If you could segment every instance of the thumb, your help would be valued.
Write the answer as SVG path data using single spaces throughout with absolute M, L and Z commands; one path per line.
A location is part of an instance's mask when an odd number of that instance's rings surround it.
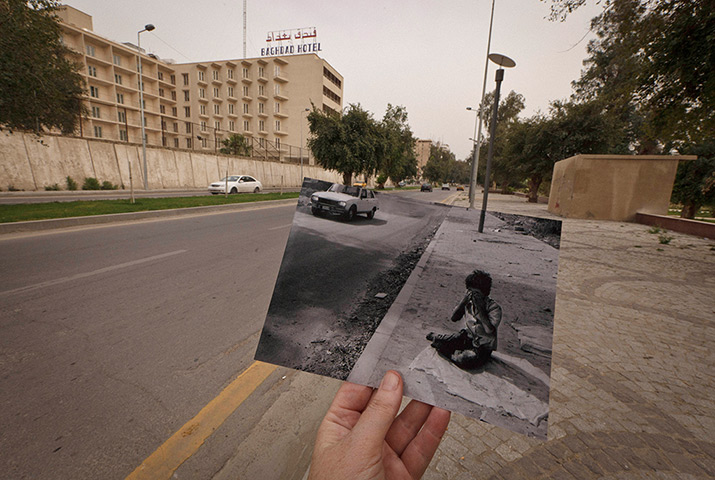
M 402 400 L 403 382 L 398 372 L 390 370 L 385 375 L 378 389 L 372 397 L 356 425 L 354 431 L 355 436 L 368 447 L 372 447 L 378 450 L 372 453 L 379 454 L 382 450 L 382 444 L 388 431 L 398 412 Z

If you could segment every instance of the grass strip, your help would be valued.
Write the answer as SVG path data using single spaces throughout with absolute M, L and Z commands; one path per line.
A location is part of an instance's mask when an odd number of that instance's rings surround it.
M 108 200 L 84 200 L 68 202 L 55 202 L 28 204 L 0 205 L 0 223 L 100 215 L 161 210 L 244 203 L 298 198 L 299 192 L 267 193 L 229 195 L 227 199 L 223 195 L 159 198 L 137 198 L 133 205 L 129 199 Z

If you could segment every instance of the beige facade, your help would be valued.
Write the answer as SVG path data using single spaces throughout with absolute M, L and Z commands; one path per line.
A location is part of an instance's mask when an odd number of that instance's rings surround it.
M 418 139 L 415 144 L 414 150 L 417 161 L 418 171 L 418 175 L 421 176 L 425 166 L 430 156 L 430 152 L 431 146 L 433 142 L 429 140 Z
M 130 43 L 121 44 L 101 37 L 92 31 L 92 17 L 72 7 L 64 6 L 57 12 L 61 22 L 63 42 L 75 52 L 75 60 L 81 64 L 87 90 L 85 100 L 88 116 L 82 119 L 78 135 L 134 143 L 141 143 L 139 68 L 142 72 L 145 126 L 147 144 L 176 148 L 213 151 L 219 149 L 223 140 L 235 132 L 247 136 L 256 154 L 297 161 L 301 152 L 307 158 L 305 145 L 308 134 L 307 109 L 315 107 L 324 111 L 341 111 L 343 99 L 343 77 L 323 59 L 313 54 L 175 64 L 142 51 L 139 56 L 137 46 Z

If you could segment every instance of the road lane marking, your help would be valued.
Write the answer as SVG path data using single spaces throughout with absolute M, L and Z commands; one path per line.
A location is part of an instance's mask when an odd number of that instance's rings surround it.
M 270 231 L 274 230 L 281 229 L 293 226 L 291 222 L 290 224 L 288 224 L 280 226 L 270 228 L 266 229 Z
M 175 251 L 153 256 L 99 269 L 94 271 L 77 274 L 36 284 L 0 292 L 0 296 L 20 293 L 24 293 L 80 279 L 109 272 L 161 259 L 186 252 L 188 250 L 178 250 Z
M 223 423 L 278 367 L 270 364 L 254 361 L 254 363 L 233 381 L 216 397 L 210 402 L 193 418 L 187 422 L 128 476 L 125 480 L 162 479 L 170 479 L 179 466 L 196 453 L 201 446 Z

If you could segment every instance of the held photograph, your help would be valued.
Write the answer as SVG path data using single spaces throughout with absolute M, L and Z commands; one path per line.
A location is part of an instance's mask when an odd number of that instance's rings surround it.
M 546 439 L 553 327 L 561 222 L 487 211 L 483 233 L 478 233 L 479 211 L 420 201 L 394 193 L 377 192 L 362 186 L 349 186 L 305 178 L 255 359 L 266 362 L 375 387 L 387 370 L 394 369 L 402 375 L 408 397 L 540 439 Z

